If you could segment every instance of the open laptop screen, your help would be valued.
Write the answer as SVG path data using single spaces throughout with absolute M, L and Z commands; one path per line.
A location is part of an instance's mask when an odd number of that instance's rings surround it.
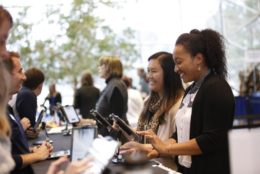
M 72 130 L 72 134 L 71 153 L 71 157 L 70 155 L 71 161 L 80 160 L 84 158 L 87 154 L 90 147 L 95 137 L 96 139 L 97 135 L 97 127 L 95 126 L 83 126 L 85 127 L 73 128 Z

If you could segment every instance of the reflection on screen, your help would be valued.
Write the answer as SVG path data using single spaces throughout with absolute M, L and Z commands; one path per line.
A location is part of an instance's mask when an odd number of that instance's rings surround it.
M 66 106 L 65 105 L 64 110 L 68 119 L 69 123 L 75 123 L 79 121 L 79 119 L 75 110 L 73 106 Z
M 71 159 L 72 161 L 79 160 L 83 159 L 87 155 L 89 148 L 91 145 L 94 139 L 95 135 L 95 129 L 93 128 L 85 128 L 81 129 L 73 129 L 73 138 L 72 147 L 72 151 L 71 155 L 72 155 Z
M 92 161 L 92 165 L 86 172 L 85 170 L 84 174 L 101 174 L 103 170 L 109 162 L 109 161 L 113 156 L 117 150 L 119 143 L 111 138 L 112 137 L 104 137 L 100 138 L 96 138 L 89 149 L 89 153 L 88 155 L 93 157 L 94 159 L 93 163 Z

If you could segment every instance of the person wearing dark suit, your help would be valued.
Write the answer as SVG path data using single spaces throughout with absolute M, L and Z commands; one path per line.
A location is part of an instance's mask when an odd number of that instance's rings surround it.
M 15 169 L 10 173 L 15 174 L 17 173 L 22 174 L 29 174 L 34 173 L 30 165 L 35 162 L 39 161 L 44 160 L 48 157 L 53 148 L 50 144 L 46 142 L 41 145 L 37 147 L 34 147 L 30 149 L 25 134 L 24 130 L 19 118 L 13 112 L 12 108 L 8 106 L 8 115 L 12 133 L 11 138 L 12 147 L 11 151 L 13 158 L 15 162 Z M 9 52 L 9 58 L 3 61 L 6 68 L 10 75 L 10 79 L 9 96 L 10 97 L 18 92 L 26 78 L 21 65 L 19 53 Z
M 96 103 L 98 100 L 100 93 L 99 89 L 94 86 L 93 85 L 93 80 L 92 76 L 89 72 L 85 72 L 82 76 L 81 80 L 81 84 L 82 86 L 75 92 L 74 101 L 74 107 L 77 109 L 79 109 L 79 111 L 82 116 L 82 118 L 88 118 L 86 119 L 93 118 L 90 114 L 90 110 L 95 108 Z
M 11 140 L 12 144 L 12 155 L 16 165 L 14 171 L 11 173 L 14 173 L 18 171 L 23 173 L 29 173 L 27 174 L 34 173 L 32 167 L 29 165 L 25 166 L 21 171 L 18 170 L 21 169 L 23 165 L 23 161 L 21 155 L 30 153 L 29 147 L 26 136 L 23 129 L 22 125 L 21 125 L 19 117 L 16 117 L 13 112 L 12 108 L 9 105 L 8 107 L 8 113 L 7 113 L 12 130 Z
M 193 84 L 187 89 L 181 105 L 176 115 L 176 123 L 177 131 L 173 136 L 173 138 L 163 142 L 151 131 L 138 132 L 143 135 L 152 143 L 154 150 L 147 156 L 152 157 L 160 156 L 178 155 L 179 171 L 184 174 L 226 174 L 230 173 L 229 168 L 229 164 L 227 138 L 227 132 L 232 126 L 234 114 L 234 97 L 231 89 L 229 85 L 225 80 L 227 75 L 226 60 L 223 39 L 219 33 L 210 29 L 206 29 L 201 31 L 197 30 L 193 30 L 189 33 L 185 33 L 179 36 L 176 42 L 173 57 L 175 64 L 175 71 L 179 73 L 184 82 L 193 82 Z

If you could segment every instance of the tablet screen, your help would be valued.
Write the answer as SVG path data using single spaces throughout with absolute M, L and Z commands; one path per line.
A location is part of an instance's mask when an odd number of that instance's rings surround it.
M 72 130 L 72 134 L 71 153 L 71 161 L 80 160 L 84 158 L 88 153 L 88 151 L 93 141 L 97 134 L 97 130 L 96 126 L 85 126 L 83 127 L 77 128 L 73 128 Z
M 80 121 L 75 109 L 74 108 L 74 107 L 70 105 L 67 105 L 63 107 L 64 114 L 66 117 L 68 121 L 68 122 L 72 124 L 72 123 L 76 123 Z
M 137 141 L 141 143 L 143 143 L 143 139 L 142 136 L 137 135 L 125 122 L 124 120 L 123 120 L 118 116 L 114 114 L 110 114 L 110 116 L 115 122 L 116 120 L 116 122 L 119 127 L 119 129 L 127 134 L 126 137 L 129 141 L 133 141 L 131 140 Z M 125 135 L 124 133 L 123 135 Z

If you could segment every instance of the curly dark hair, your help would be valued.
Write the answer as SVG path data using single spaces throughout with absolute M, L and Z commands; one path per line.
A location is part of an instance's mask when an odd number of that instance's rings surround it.
M 225 51 L 225 47 L 224 40 L 223 36 L 219 33 L 211 29 L 207 29 L 199 31 L 200 30 L 194 29 L 189 33 L 185 33 L 179 36 L 175 44 L 176 45 L 182 45 L 192 56 L 196 56 L 196 54 L 200 53 L 204 56 L 206 64 L 208 67 L 210 69 L 221 77 L 225 79 L 227 76 L 226 56 Z

